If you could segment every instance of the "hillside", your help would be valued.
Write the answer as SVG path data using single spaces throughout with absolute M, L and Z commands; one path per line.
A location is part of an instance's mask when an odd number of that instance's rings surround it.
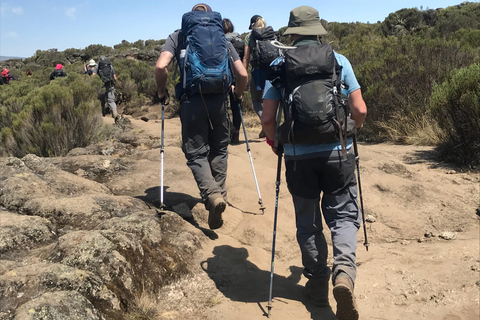
M 115 139 L 83 149 L 74 149 L 67 157 L 39 158 L 30 155 L 22 159 L 0 157 L 0 207 L 0 286 L 1 290 L 0 319 L 24 319 L 31 313 L 54 319 L 163 319 L 264 319 L 268 298 L 275 189 L 276 157 L 264 142 L 254 138 L 256 131 L 248 132 L 256 171 L 263 200 L 267 208 L 264 215 L 258 215 L 258 201 L 245 144 L 229 147 L 229 167 L 227 183 L 230 204 L 225 213 L 225 226 L 214 232 L 207 228 L 207 212 L 199 201 L 198 192 L 179 145 L 180 124 L 178 118 L 167 119 L 165 126 L 165 200 L 168 210 L 159 211 L 160 125 L 158 120 L 143 121 L 128 117 L 131 123 L 117 128 Z M 435 160 L 435 151 L 430 147 L 403 146 L 384 144 L 361 144 L 359 150 L 365 211 L 371 221 L 367 226 L 370 246 L 368 253 L 363 247 L 363 232 L 359 230 L 357 295 L 361 319 L 477 319 L 479 315 L 479 217 L 475 215 L 480 194 L 478 174 L 461 173 Z M 313 307 L 304 295 L 299 249 L 296 244 L 292 203 L 282 175 L 280 190 L 273 298 L 272 319 L 334 319 L 335 303 L 331 296 L 331 309 Z M 112 118 L 103 118 L 110 125 Z

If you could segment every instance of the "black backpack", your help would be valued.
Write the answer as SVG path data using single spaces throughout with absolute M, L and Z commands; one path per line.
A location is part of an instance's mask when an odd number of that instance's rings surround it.
M 341 93 L 341 89 L 347 86 L 340 80 L 342 67 L 336 61 L 333 50 L 330 44 L 319 44 L 317 45 L 305 45 L 286 51 L 284 55 L 285 59 L 284 64 L 276 67 L 277 74 L 281 72 L 282 76 L 273 81 L 274 86 L 282 89 L 285 122 L 278 128 L 279 140 L 280 144 L 289 143 L 293 144 L 300 143 L 308 144 L 327 143 L 340 141 L 344 152 L 346 148 L 346 139 L 355 135 L 355 123 L 349 116 L 348 98 Z
M 54 69 L 53 76 L 54 80 L 55 78 L 64 77 L 66 76 L 66 73 L 62 70 L 64 69 L 56 69 L 55 71 Z
M 238 54 L 240 58 L 240 60 L 243 60 L 244 55 L 245 41 L 239 36 L 241 35 L 236 34 L 235 36 L 231 37 L 227 37 L 227 38 L 232 44 Z
M 251 51 L 252 56 L 251 61 L 251 65 L 256 68 L 263 69 L 268 69 L 272 61 L 279 57 L 281 53 L 279 49 L 270 43 L 271 40 L 276 40 L 276 36 L 273 28 L 270 26 L 265 28 L 253 29 L 250 37 Z
M 103 82 L 105 83 L 114 81 L 114 76 L 113 69 L 109 60 L 101 60 L 98 65 L 98 74 Z

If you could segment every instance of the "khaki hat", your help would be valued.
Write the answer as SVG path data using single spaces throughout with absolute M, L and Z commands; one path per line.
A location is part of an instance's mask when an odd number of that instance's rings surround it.
M 307 6 L 301 6 L 294 9 L 290 12 L 290 16 L 287 30 L 282 35 L 296 34 L 301 35 L 323 35 L 327 34 L 327 32 L 321 23 L 319 18 L 319 14 L 317 10 L 311 7 Z
M 91 59 L 89 62 L 88 66 L 95 66 L 96 64 L 96 63 L 94 59 Z

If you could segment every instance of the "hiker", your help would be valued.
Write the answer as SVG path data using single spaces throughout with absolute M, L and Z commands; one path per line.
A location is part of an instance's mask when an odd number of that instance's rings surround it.
M 26 76 L 32 76 L 33 73 L 31 69 L 27 69 L 25 72 Z
M 249 63 L 252 67 L 251 72 L 250 89 L 252 104 L 254 109 L 260 119 L 261 119 L 263 110 L 262 101 L 263 92 L 266 78 L 266 70 L 262 67 L 260 67 L 257 59 L 258 53 L 258 48 L 256 44 L 256 40 L 252 35 L 255 30 L 259 31 L 261 33 L 266 30 L 267 26 L 265 20 L 259 15 L 253 15 L 250 21 L 249 30 L 253 30 L 245 37 L 245 46 L 243 62 L 245 68 L 248 69 Z M 259 134 L 259 138 L 264 138 L 265 136 L 263 128 Z M 273 30 L 270 26 L 268 30 L 272 29 L 270 33 L 274 34 Z
M 4 68 L 1 73 L 0 84 L 10 84 L 8 83 L 12 80 L 18 80 L 18 77 L 13 76 L 9 71 L 8 69 Z
M 233 89 L 229 92 L 230 100 L 230 105 L 232 112 L 232 119 L 233 127 L 230 128 L 230 144 L 239 144 L 239 138 L 241 122 L 241 105 L 236 99 L 233 93 Z M 234 32 L 234 27 L 232 23 L 229 19 L 223 18 L 223 25 L 226 39 L 230 41 L 237 52 L 239 56 L 241 61 L 243 61 L 245 43 L 244 41 L 237 32 Z
M 92 72 L 92 76 L 98 74 L 104 84 L 105 90 L 105 98 L 109 109 L 111 110 L 115 123 L 119 122 L 121 118 L 117 111 L 117 107 L 115 101 L 114 83 L 117 79 L 114 69 L 110 61 L 106 59 L 104 55 L 100 56 L 98 65 L 95 66 Z M 104 117 L 107 113 L 104 109 L 102 113 Z M 96 61 L 90 60 L 91 63 Z
M 202 3 L 193 6 L 192 11 L 184 14 L 182 18 L 182 28 L 170 34 L 165 43 L 156 64 L 155 75 L 157 86 L 157 96 L 164 104 L 168 104 L 169 97 L 166 88 L 168 73 L 167 67 L 173 59 L 177 59 L 180 70 L 180 81 L 175 88 L 175 96 L 180 102 L 180 116 L 182 127 L 182 149 L 198 186 L 200 194 L 206 208 L 209 212 L 208 224 L 211 229 L 220 228 L 223 224 L 222 214 L 226 207 L 227 195 L 226 184 L 229 132 L 229 122 L 226 102 L 227 98 L 227 93 L 231 88 L 233 71 L 236 78 L 236 82 L 233 93 L 238 102 L 242 100 L 248 77 L 247 73 L 232 44 L 226 40 L 223 29 L 221 15 L 217 12 L 213 12 L 209 5 Z M 211 62 L 207 68 L 202 68 L 203 61 L 199 61 L 204 54 Z M 190 68 L 184 68 L 184 62 L 188 58 Z M 202 20 L 210 22 L 206 25 L 202 25 Z M 212 74 L 211 70 L 216 71 L 220 76 Z M 213 52 L 218 59 L 211 59 Z M 195 48 L 190 51 L 190 45 Z
M 85 68 L 85 74 L 88 74 L 90 76 L 92 75 L 95 68 L 97 64 L 96 63 L 94 59 L 91 59 L 88 64 Z
M 54 71 L 50 74 L 50 81 L 51 81 L 57 78 L 62 77 L 66 77 L 67 75 L 63 69 L 63 65 L 61 64 L 57 64 Z
M 307 294 L 315 305 L 322 307 L 328 307 L 329 280 L 332 275 L 333 293 L 337 303 L 337 319 L 346 320 L 358 319 L 358 310 L 355 303 L 354 286 L 356 275 L 355 261 L 357 242 L 357 231 L 360 227 L 361 217 L 357 200 L 357 185 L 355 175 L 355 156 L 352 144 L 355 129 L 361 128 L 367 113 L 367 108 L 351 65 L 347 58 L 333 51 L 330 44 L 320 44 L 321 36 L 327 34 L 320 21 L 318 11 L 310 6 L 301 6 L 291 11 L 287 29 L 283 35 L 290 35 L 296 49 L 285 51 L 284 56 L 273 63 L 278 66 L 284 59 L 286 71 L 281 71 L 288 86 L 282 88 L 282 82 L 267 81 L 263 98 L 262 125 L 267 137 L 267 143 L 272 146 L 275 153 L 282 152 L 281 147 L 275 148 L 275 131 L 279 141 L 283 141 L 283 150 L 285 158 L 287 186 L 292 196 L 296 216 L 297 240 L 300 247 L 304 269 L 303 273 L 308 279 L 305 288 Z M 337 62 L 341 67 L 341 79 L 345 84 L 343 91 L 352 116 L 344 121 L 351 129 L 342 129 L 350 132 L 348 139 L 339 141 L 342 131 L 338 135 L 328 136 L 308 126 L 302 134 L 300 124 L 293 122 L 287 122 L 287 131 L 282 131 L 282 125 L 276 132 L 276 113 L 281 101 L 283 109 L 292 100 L 300 99 L 301 102 L 314 101 L 315 106 L 311 104 L 306 107 L 315 108 L 321 97 L 314 89 L 309 89 L 308 84 L 326 87 L 320 84 L 335 80 L 338 69 L 333 68 Z M 286 59 L 292 57 L 288 62 L 293 64 L 295 56 L 309 62 L 303 70 L 310 78 L 291 79 L 291 74 L 286 78 L 288 65 Z M 332 270 L 327 265 L 327 243 L 323 234 L 322 215 L 331 231 L 334 258 Z M 323 65 L 323 61 L 332 62 L 323 71 L 329 77 L 310 75 L 313 66 L 317 71 Z M 291 93 L 289 102 L 283 102 L 282 89 Z M 333 120 L 341 121 L 341 115 L 324 125 L 336 131 Z M 320 53 L 319 49 L 332 54 L 324 56 L 310 53 Z M 300 97 L 296 94 L 297 90 L 306 95 Z M 294 91 L 289 84 L 295 84 Z M 306 91 L 302 90 L 302 86 L 307 87 Z M 333 97 L 328 100 L 336 102 Z

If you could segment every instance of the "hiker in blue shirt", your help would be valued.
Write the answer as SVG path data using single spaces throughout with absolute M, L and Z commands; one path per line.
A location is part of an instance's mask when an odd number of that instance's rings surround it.
M 293 200 L 296 218 L 297 238 L 301 251 L 304 269 L 303 274 L 307 277 L 306 292 L 314 304 L 321 307 L 328 307 L 329 280 L 331 275 L 334 286 L 333 291 L 337 304 L 337 320 L 354 320 L 359 318 L 353 291 L 356 274 L 355 262 L 357 242 L 357 234 L 361 221 L 361 214 L 357 200 L 357 185 L 355 175 L 355 155 L 352 146 L 352 139 L 348 137 L 343 150 L 341 141 L 321 143 L 287 143 L 283 145 L 286 169 L 286 181 Z M 296 48 L 307 45 L 313 47 L 321 44 L 317 37 L 327 33 L 320 22 L 318 11 L 308 6 L 301 6 L 291 11 L 288 27 L 283 35 L 290 35 Z M 346 57 L 335 52 L 334 56 L 338 64 L 342 66 L 341 78 L 347 86 L 343 93 L 347 96 L 352 120 L 347 120 L 358 129 L 361 128 L 366 116 L 367 110 L 362 94 L 351 65 Z M 273 147 L 276 129 L 276 113 L 282 99 L 281 92 L 273 86 L 271 82 L 267 81 L 263 97 L 262 125 L 267 137 L 267 142 Z M 327 265 L 328 249 L 322 230 L 322 215 L 331 232 L 334 260 L 332 270 Z M 273 148 L 274 152 L 281 152 L 280 149 Z M 273 63 L 279 63 L 280 58 Z
M 212 86 L 212 93 L 203 93 L 200 85 L 191 86 L 187 83 L 189 79 L 183 65 L 183 61 L 188 58 L 189 54 L 184 38 L 183 30 L 178 30 L 169 35 L 166 41 L 156 64 L 155 75 L 157 86 L 157 96 L 163 103 L 167 103 L 168 99 L 166 88 L 168 73 L 167 67 L 174 58 L 178 61 L 181 72 L 181 81 L 176 87 L 176 97 L 180 102 L 180 116 L 182 127 L 182 149 L 198 186 L 201 197 L 209 214 L 208 224 L 211 229 L 220 228 L 223 224 L 222 214 L 226 207 L 227 196 L 226 183 L 229 135 L 229 124 L 226 101 L 231 82 L 220 80 L 223 84 L 221 88 Z M 232 44 L 226 40 L 220 14 L 212 11 L 209 5 L 201 3 L 194 6 L 191 12 L 186 13 L 182 19 L 182 29 L 185 21 L 187 35 L 190 27 L 203 28 L 198 24 L 194 24 L 196 18 L 203 17 L 210 22 L 216 22 L 210 28 L 209 36 L 214 37 L 214 40 L 208 39 L 215 46 L 206 46 L 208 50 L 221 51 L 225 59 L 221 61 L 224 65 L 232 65 L 236 81 L 233 93 L 238 102 L 242 100 L 248 77 L 247 73 Z M 203 29 L 190 36 L 207 36 Z M 203 48 L 196 47 L 201 52 Z M 193 72 L 191 67 L 188 72 Z M 224 72 L 223 76 L 229 77 Z M 203 77 L 197 81 L 203 81 Z M 209 82 L 203 84 L 208 86 Z M 225 72 L 229 73 L 228 68 Z

